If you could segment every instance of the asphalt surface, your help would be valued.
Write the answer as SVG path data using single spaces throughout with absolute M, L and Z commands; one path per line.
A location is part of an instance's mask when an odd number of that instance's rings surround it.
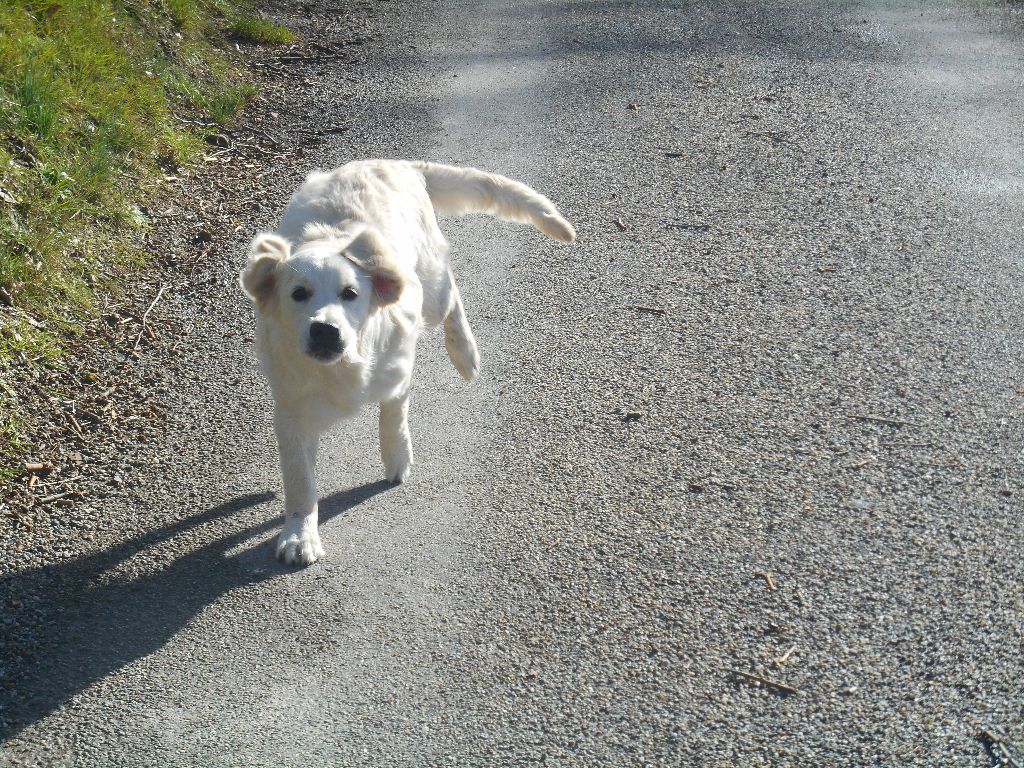
M 1020 250 L 1024 184 L 1024 44 L 1013 9 L 913 3 L 861 6 L 839 3 L 470 3 L 368 3 L 356 21 L 310 2 L 300 18 L 280 5 L 281 18 L 325 39 L 357 24 L 367 36 L 359 62 L 310 69 L 303 89 L 272 88 L 261 107 L 325 126 L 347 124 L 259 182 L 264 193 L 222 254 L 192 276 L 199 289 L 161 308 L 193 322 L 173 369 L 171 432 L 147 451 L 163 457 L 159 468 L 138 468 L 131 497 L 92 510 L 117 523 L 75 558 L 46 557 L 9 575 L 33 600 L 37 642 L 6 685 L 3 765 L 667 765 L 990 766 L 1007 753 L 1024 761 L 1024 536 L 1020 522 L 1024 394 L 1024 299 Z M 323 561 L 301 571 L 277 565 L 271 547 L 281 504 L 267 393 L 251 355 L 251 313 L 233 282 L 251 232 L 271 224 L 305 167 L 329 167 L 357 156 L 399 156 L 478 165 L 526 181 L 548 195 L 580 230 L 578 245 L 562 247 L 525 228 L 481 218 L 447 222 L 456 273 L 484 361 L 480 381 L 465 385 L 445 358 L 439 333 L 424 338 L 410 418 L 418 462 L 408 485 L 382 484 L 372 412 L 341 428 L 325 443 L 321 462 Z

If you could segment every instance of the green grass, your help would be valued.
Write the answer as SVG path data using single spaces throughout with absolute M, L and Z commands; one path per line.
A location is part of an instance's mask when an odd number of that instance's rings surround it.
M 233 18 L 229 27 L 229 33 L 240 39 L 255 43 L 276 44 L 282 44 L 291 42 L 295 40 L 295 35 L 285 28 L 267 21 L 260 17 L 245 13 L 240 13 Z
M 117 276 L 145 261 L 135 244 L 140 226 L 135 208 L 167 171 L 200 159 L 204 144 L 194 120 L 229 123 L 256 92 L 232 54 L 234 39 L 276 44 L 293 39 L 290 33 L 249 12 L 244 0 L 4 0 L 0 5 L 0 287 L 16 306 L 15 312 L 0 305 L 0 376 L 9 379 L 28 365 L 59 366 L 61 339 L 94 308 L 97 290 L 116 290 Z M 20 430 L 9 387 L 0 387 L 0 455 L 16 440 Z M 46 321 L 46 332 L 18 318 L 27 316 Z

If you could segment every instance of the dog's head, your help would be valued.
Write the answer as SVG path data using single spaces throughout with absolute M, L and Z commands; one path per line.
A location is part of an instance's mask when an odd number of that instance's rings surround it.
M 403 289 L 403 280 L 388 251 L 386 243 L 374 229 L 359 225 L 343 228 L 312 225 L 305 229 L 302 241 L 293 253 L 288 242 L 274 234 L 264 233 L 256 236 L 251 245 L 249 258 L 240 279 L 243 289 L 253 301 L 259 314 L 279 324 L 288 336 L 296 339 L 299 349 L 323 364 L 334 364 L 346 356 L 356 361 L 358 335 L 367 318 L 375 311 L 397 301 Z

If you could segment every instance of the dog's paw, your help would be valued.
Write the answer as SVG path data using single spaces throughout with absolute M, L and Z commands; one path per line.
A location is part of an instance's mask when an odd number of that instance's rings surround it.
M 286 525 L 279 538 L 276 553 L 278 560 L 290 565 L 308 566 L 324 556 L 324 552 L 318 532 L 315 528 L 311 530 L 302 527 L 300 520 L 298 525 L 294 526 L 290 523 Z
M 480 368 L 480 356 L 473 336 L 467 325 L 459 326 L 454 320 L 448 319 L 445 325 L 445 344 L 449 357 L 459 374 L 468 381 L 473 381 L 478 375 Z
M 407 433 L 391 434 L 382 431 L 381 440 L 381 456 L 385 469 L 385 476 L 388 481 L 395 484 L 403 483 L 409 477 L 413 463 L 413 450 L 411 441 Z
M 464 354 L 454 355 L 451 358 L 455 366 L 458 373 L 467 381 L 473 381 L 477 378 L 480 368 L 480 358 L 475 346 Z
M 406 481 L 410 475 L 413 462 L 411 452 L 404 452 L 399 456 L 393 456 L 385 460 L 385 476 L 388 481 L 394 484 L 400 484 Z

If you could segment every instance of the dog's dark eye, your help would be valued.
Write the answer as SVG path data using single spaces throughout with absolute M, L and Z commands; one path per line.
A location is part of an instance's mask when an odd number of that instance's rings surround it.
M 294 289 L 291 295 L 292 299 L 298 302 L 303 302 L 309 299 L 311 295 L 310 291 L 304 287 L 301 286 Z
M 358 294 L 354 288 L 350 287 L 347 287 L 342 290 L 340 294 L 340 298 L 345 301 L 351 301 L 357 298 Z

